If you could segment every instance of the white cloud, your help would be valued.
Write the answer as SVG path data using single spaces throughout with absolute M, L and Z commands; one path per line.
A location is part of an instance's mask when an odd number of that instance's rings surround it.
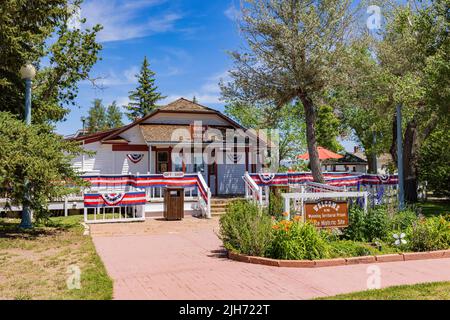
M 118 74 L 115 71 L 111 70 L 104 76 L 102 76 L 98 83 L 101 86 L 107 87 L 110 86 L 116 86 L 133 84 L 137 83 L 137 79 L 135 75 L 139 73 L 139 67 L 137 66 L 131 66 L 131 67 Z
M 224 13 L 227 18 L 233 21 L 239 20 L 241 14 L 240 10 L 236 8 L 235 4 L 234 3 L 230 5 Z
M 100 24 L 104 27 L 97 37 L 100 42 L 104 42 L 126 40 L 148 36 L 156 33 L 167 32 L 173 30 L 177 21 L 181 19 L 182 15 L 175 13 L 168 13 L 154 17 L 146 17 L 142 14 L 144 9 L 156 6 L 167 1 L 165 0 L 140 0 L 136 1 L 116 0 L 91 0 L 85 2 L 82 6 L 82 11 L 81 16 L 87 19 L 87 26 L 91 27 L 96 24 Z

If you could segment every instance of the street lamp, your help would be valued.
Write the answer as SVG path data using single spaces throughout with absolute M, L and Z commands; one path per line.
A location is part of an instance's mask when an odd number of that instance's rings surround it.
M 30 126 L 31 122 L 31 99 L 32 81 L 36 74 L 36 68 L 30 63 L 28 63 L 22 67 L 21 66 L 20 72 L 21 78 L 25 80 L 26 89 L 25 90 L 25 123 Z M 22 218 L 20 226 L 22 228 L 32 228 L 31 213 L 28 203 L 29 196 L 28 191 L 28 180 L 26 177 L 24 183 L 25 194 L 24 198 L 22 214 Z

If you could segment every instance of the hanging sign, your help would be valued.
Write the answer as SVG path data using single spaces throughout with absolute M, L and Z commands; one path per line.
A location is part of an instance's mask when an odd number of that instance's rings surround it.
M 321 200 L 314 202 L 309 202 L 305 203 L 305 215 L 306 221 L 309 221 L 319 228 L 337 228 L 346 227 L 349 225 L 348 210 L 348 205 L 347 201 Z
M 163 174 L 164 178 L 183 178 L 184 176 L 184 172 L 180 171 L 182 172 L 164 172 Z

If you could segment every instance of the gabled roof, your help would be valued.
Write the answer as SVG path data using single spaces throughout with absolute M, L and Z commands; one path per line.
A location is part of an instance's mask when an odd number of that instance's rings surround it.
M 239 128 L 245 130 L 245 128 L 235 121 L 218 111 L 199 104 L 181 97 L 180 99 L 174 101 L 151 112 L 142 118 L 138 119 L 131 123 L 122 127 L 113 129 L 106 131 L 80 137 L 74 140 L 81 141 L 98 141 L 107 142 L 113 140 L 121 139 L 120 134 L 133 127 L 140 124 L 146 120 L 161 112 L 178 113 L 186 112 L 191 113 L 202 113 L 215 114 L 222 118 L 235 128 Z
M 326 163 L 331 164 L 329 163 L 338 164 L 367 164 L 367 161 L 359 157 L 354 154 L 347 152 L 346 152 L 342 158 L 338 159 L 332 159 L 326 160 Z

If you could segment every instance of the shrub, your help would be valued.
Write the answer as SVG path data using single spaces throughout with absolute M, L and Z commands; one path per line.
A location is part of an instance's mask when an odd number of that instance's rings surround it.
M 257 205 L 251 202 L 244 200 L 237 200 L 230 203 L 226 210 L 226 214 L 220 218 L 220 237 L 227 249 L 236 251 L 247 255 L 264 256 L 266 253 L 271 243 L 272 231 L 272 220 L 268 214 L 261 211 Z
M 273 192 L 270 192 L 269 202 L 269 206 L 268 209 L 269 215 L 273 216 L 278 220 L 283 218 L 282 214 L 284 210 L 284 205 L 282 197 L 277 193 Z
M 270 257 L 275 259 L 296 260 L 309 259 L 309 260 L 326 258 L 329 254 L 329 248 L 328 244 L 314 225 L 295 221 L 288 221 L 284 220 L 272 226 L 274 235 L 270 252 Z
M 409 227 L 413 225 L 414 223 L 418 221 L 418 217 L 416 213 L 412 210 L 404 210 L 395 214 L 390 220 L 390 229 L 393 230 L 400 231 L 404 231 Z
M 450 246 L 450 223 L 444 217 L 440 216 L 425 219 L 421 219 L 414 223 L 414 224 L 407 228 L 406 232 L 407 248 L 412 251 L 428 251 L 444 249 L 448 249 Z
M 332 258 L 343 257 L 352 257 L 361 256 L 374 255 L 380 253 L 377 249 L 370 246 L 366 244 L 348 240 L 340 241 L 330 242 L 330 255 Z
M 344 238 L 355 241 L 370 242 L 376 239 L 385 239 L 389 231 L 389 219 L 386 210 L 382 207 L 378 207 L 374 209 L 370 209 L 366 215 L 361 208 L 356 207 L 350 208 L 349 217 L 349 226 L 344 231 Z

